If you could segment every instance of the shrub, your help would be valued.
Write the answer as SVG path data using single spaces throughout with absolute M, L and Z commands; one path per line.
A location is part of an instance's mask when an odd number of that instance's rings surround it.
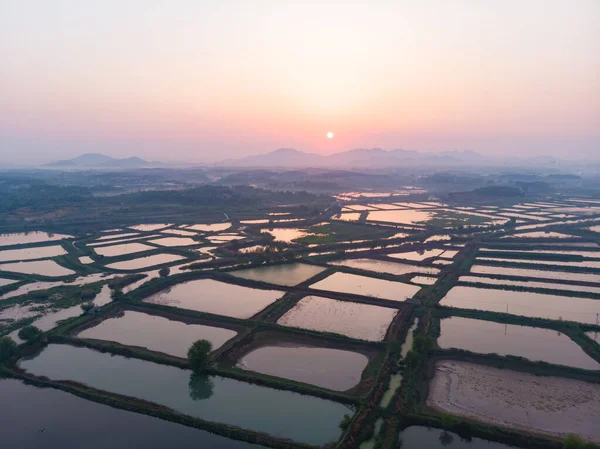
M 119 301 L 124 299 L 126 297 L 125 296 L 121 288 L 119 287 L 118 287 L 111 291 L 111 299 L 114 301 Z
M 211 351 L 212 353 L 212 345 L 210 341 L 204 340 L 198 340 L 189 348 L 188 353 L 188 358 L 191 368 L 194 372 L 199 373 L 205 370 L 209 366 L 211 361 L 210 356 Z
M 412 369 L 413 368 L 419 363 L 420 357 L 419 353 L 416 352 L 412 350 L 409 350 L 406 355 L 404 359 L 404 363 L 408 369 Z
M 17 345 L 11 338 L 6 336 L 0 338 L 0 362 L 7 360 L 16 354 L 17 349 Z
M 27 342 L 33 342 L 39 340 L 43 334 L 41 330 L 34 326 L 30 325 L 22 328 L 18 333 L 19 338 Z
M 159 270 L 159 276 L 165 278 L 163 277 L 167 277 L 170 273 L 170 268 L 168 267 L 164 267 Z
M 94 308 L 94 304 L 90 301 L 84 303 L 80 306 L 83 312 L 86 313 L 87 313 Z
M 573 434 L 569 434 L 563 441 L 563 449 L 599 449 L 600 445 L 592 442 L 587 442 L 581 437 L 577 435 Z
M 344 415 L 341 422 L 340 423 L 340 428 L 344 430 L 346 430 L 349 426 L 352 420 L 352 417 L 348 414 L 344 414 Z

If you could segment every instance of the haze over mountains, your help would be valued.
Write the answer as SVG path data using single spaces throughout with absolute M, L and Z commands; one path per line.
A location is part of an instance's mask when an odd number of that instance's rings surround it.
M 411 165 L 475 165 L 495 162 L 492 160 L 472 151 L 447 151 L 435 153 L 423 153 L 415 151 L 397 149 L 389 151 L 377 148 L 371 149 L 355 149 L 327 155 L 321 155 L 313 153 L 308 153 L 293 149 L 283 148 L 263 155 L 251 156 L 239 159 L 225 161 L 219 164 L 224 166 L 273 167 L 277 166 L 284 167 L 326 167 L 347 168 L 351 167 L 380 168 Z
M 599 161 L 571 161 L 548 156 L 536 156 L 524 158 L 507 157 L 503 158 L 492 158 L 471 150 L 459 151 L 423 152 L 399 149 L 393 150 L 384 150 L 379 148 L 367 149 L 355 149 L 327 155 L 308 153 L 293 149 L 283 148 L 265 154 L 224 161 L 215 165 L 226 167 L 267 167 L 300 168 L 316 167 L 323 168 L 357 168 L 370 169 L 404 167 L 458 167 L 491 166 L 554 167 L 586 164 L 597 166 Z
M 475 167 L 492 166 L 553 167 L 581 165 L 598 165 L 598 161 L 569 161 L 547 156 L 540 156 L 525 158 L 491 158 L 474 151 L 458 151 L 422 152 L 398 149 L 394 150 L 372 149 L 355 149 L 327 155 L 305 152 L 289 148 L 283 148 L 264 154 L 226 160 L 212 164 L 166 161 L 147 161 L 138 157 L 116 158 L 97 153 L 87 153 L 71 159 L 52 162 L 45 165 L 46 168 L 63 169 L 125 169 L 169 167 L 184 167 L 208 165 L 219 167 L 250 168 L 292 168 L 377 169 L 403 167 Z
M 113 158 L 113 157 L 98 153 L 86 153 L 71 159 L 52 162 L 45 165 L 46 167 L 57 168 L 63 168 L 67 169 L 71 168 L 75 169 L 80 168 L 124 168 L 139 168 L 154 167 L 164 165 L 160 162 L 150 162 L 138 157 L 120 158 Z

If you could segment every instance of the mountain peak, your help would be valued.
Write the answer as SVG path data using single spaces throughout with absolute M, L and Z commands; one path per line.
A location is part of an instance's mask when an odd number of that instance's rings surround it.
M 72 159 L 53 162 L 45 165 L 51 167 L 76 168 L 140 168 L 144 167 L 162 165 L 160 162 L 153 162 L 151 163 L 138 157 L 132 157 L 119 159 L 98 153 L 86 153 Z

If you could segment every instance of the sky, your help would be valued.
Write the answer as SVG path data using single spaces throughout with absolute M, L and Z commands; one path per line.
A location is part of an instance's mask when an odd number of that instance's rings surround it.
M 316 0 L 206 0 L 1 0 L 0 5 L 0 163 L 36 163 L 68 158 L 87 152 L 100 152 L 117 157 L 139 156 L 150 160 L 213 161 L 263 153 L 284 147 L 325 154 L 356 148 L 406 149 L 423 151 L 472 150 L 491 157 L 545 155 L 573 158 L 600 158 L 600 1 L 596 0 Z M 335 132 L 334 139 L 326 139 L 327 131 Z

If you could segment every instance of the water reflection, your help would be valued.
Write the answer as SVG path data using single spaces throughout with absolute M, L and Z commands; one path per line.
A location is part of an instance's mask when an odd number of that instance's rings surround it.
M 214 383 L 211 377 L 207 375 L 203 374 L 191 373 L 189 381 L 189 394 L 192 399 L 196 401 L 204 400 L 208 399 L 214 395 Z

